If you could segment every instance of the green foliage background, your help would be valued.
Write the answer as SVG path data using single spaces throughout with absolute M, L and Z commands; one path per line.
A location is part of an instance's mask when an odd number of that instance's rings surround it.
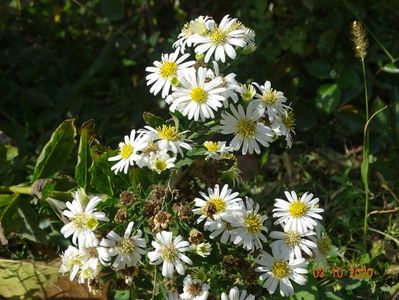
M 142 125 L 142 112 L 147 111 L 166 117 L 168 112 L 160 98 L 150 94 L 145 82 L 145 68 L 169 49 L 183 24 L 199 15 L 209 15 L 218 20 L 226 14 L 239 18 L 246 26 L 255 30 L 258 48 L 255 53 L 233 66 L 243 78 L 261 83 L 269 79 L 275 88 L 284 92 L 292 103 L 296 114 L 296 134 L 293 149 L 288 151 L 281 147 L 260 157 L 255 174 L 249 174 L 245 184 L 246 190 L 260 199 L 277 195 L 286 189 L 312 190 L 324 201 L 327 212 L 326 221 L 334 244 L 339 247 L 346 263 L 361 263 L 373 266 L 377 271 L 372 282 L 341 282 L 341 289 L 331 278 L 321 282 L 342 297 L 365 296 L 376 293 L 382 297 L 393 296 L 399 287 L 397 283 L 399 258 L 397 254 L 399 230 L 397 212 L 370 216 L 370 227 L 384 233 L 370 232 L 369 253 L 360 246 L 363 199 L 360 175 L 361 149 L 365 119 L 362 71 L 359 59 L 354 56 L 350 39 L 350 23 L 357 18 L 368 27 L 370 45 L 366 59 L 366 66 L 371 113 L 388 104 L 387 109 L 375 116 L 370 125 L 371 158 L 370 175 L 372 196 L 370 211 L 395 210 L 399 205 L 397 195 L 399 184 L 399 77 L 399 42 L 397 28 L 399 21 L 399 1 L 328 0 L 276 1 L 198 1 L 93 0 L 89 1 L 13 0 L 0 3 L 0 186 L 8 186 L 44 178 L 61 169 L 61 175 L 75 175 L 80 186 L 87 186 L 89 178 L 87 174 L 89 146 L 95 138 L 92 133 L 93 123 L 86 123 L 79 131 L 80 140 L 75 141 L 76 129 L 67 122 L 60 124 L 62 137 L 52 136 L 69 145 L 60 157 L 52 157 L 58 163 L 56 170 L 36 166 L 40 152 L 55 130 L 64 119 L 76 119 L 79 126 L 93 118 L 100 143 L 114 148 L 122 136 L 131 129 Z M 6 258 L 46 258 L 39 246 L 16 240 L 0 252 Z M 16 208 L 18 215 L 29 224 L 37 224 L 50 214 L 33 200 L 29 205 Z M 15 232 L 31 241 L 43 242 L 45 232 L 55 234 L 59 226 L 49 222 L 36 231 L 16 224 Z M 0 221 L 14 201 L 21 201 L 20 197 L 5 193 L 0 196 Z M 102 175 L 105 160 L 98 145 L 98 152 L 91 153 L 98 163 L 90 170 Z M 78 156 L 67 157 L 78 144 L 83 149 Z M 54 180 L 52 188 L 60 184 L 68 191 L 68 182 Z M 53 248 L 62 247 L 63 243 L 54 235 Z M 47 198 L 50 206 L 57 206 L 57 199 Z M 101 182 L 101 192 L 108 194 L 107 185 Z

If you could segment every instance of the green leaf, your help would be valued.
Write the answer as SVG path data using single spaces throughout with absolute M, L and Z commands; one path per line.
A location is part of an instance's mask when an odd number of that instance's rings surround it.
M 90 156 L 90 150 L 89 148 L 91 144 L 95 137 L 95 125 L 93 120 L 89 120 L 82 125 L 80 133 L 80 139 L 79 144 L 77 164 L 75 168 L 75 178 L 79 186 L 80 186 L 86 190 L 88 178 L 88 170 L 91 159 Z
M 50 282 L 56 281 L 58 274 L 58 267 L 47 264 L 39 264 L 35 262 L 29 262 L 12 260 L 0 259 L 0 296 L 7 298 L 17 297 L 16 298 L 32 299 L 33 294 L 41 290 L 45 292 L 44 289 Z
M 327 61 L 319 59 L 317 59 L 309 63 L 305 64 L 305 66 L 308 72 L 312 75 L 320 79 L 325 79 L 330 77 L 331 67 L 331 66 Z
M 325 84 L 321 86 L 318 88 L 316 98 L 315 100 L 317 109 L 318 108 L 327 114 L 333 113 L 340 101 L 341 95 L 341 91 L 337 84 Z
M 143 114 L 143 118 L 146 123 L 150 126 L 154 128 L 161 126 L 166 122 L 160 117 L 153 114 L 149 112 L 144 112 Z
M 96 147 L 92 147 L 90 152 L 92 160 L 92 164 L 88 171 L 91 175 L 90 184 L 95 188 L 97 192 L 106 194 L 112 196 L 113 194 L 111 179 L 112 174 L 111 169 L 111 164 L 107 159 L 115 154 L 113 151 L 110 151 L 99 154 L 95 151 L 100 148 L 95 146 Z
M 71 154 L 75 144 L 76 129 L 74 123 L 74 119 L 68 119 L 63 122 L 53 133 L 49 141 L 44 147 L 41 152 L 38 158 L 34 171 L 32 180 L 35 181 L 38 179 L 47 177 L 52 175 L 63 168 L 65 164 L 69 161 Z
M 10 210 L 11 206 L 17 198 L 18 196 L 18 194 L 3 194 L 5 195 L 0 195 L 0 223 L 6 214 L 8 210 L 9 208 Z
M 395 74 L 399 74 L 399 68 L 397 67 L 392 63 L 388 64 L 382 67 L 382 70 L 388 73 Z

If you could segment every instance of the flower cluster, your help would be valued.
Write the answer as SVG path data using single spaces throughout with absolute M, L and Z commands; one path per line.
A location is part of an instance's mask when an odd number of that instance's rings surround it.
M 250 287 L 256 284 L 256 272 L 260 273 L 259 278 L 270 293 L 274 293 L 280 284 L 280 295 L 289 296 L 294 292 L 290 279 L 299 284 L 305 284 L 309 261 L 324 263 L 333 250 L 330 238 L 320 229 L 323 209 L 318 207 L 319 199 L 306 192 L 299 198 L 295 192 L 285 192 L 287 200 L 276 199 L 273 211 L 274 225 L 282 226 L 280 231 L 267 229 L 271 222 L 266 215 L 268 202 L 242 195 L 225 182 L 238 183 L 239 171 L 235 152 L 240 151 L 242 155 L 261 153 L 261 146 L 268 147 L 280 136 L 285 138 L 288 147 L 292 146 L 292 134 L 295 123 L 292 109 L 283 93 L 272 88 L 268 80 L 262 85 L 255 82 L 241 83 L 236 80 L 236 73 L 227 73 L 228 61 L 255 50 L 255 33 L 236 19 L 227 15 L 218 23 L 209 16 L 201 16 L 186 24 L 174 44 L 175 51 L 161 56 L 147 71 L 146 80 L 152 94 L 159 95 L 169 107 L 171 119 L 165 120 L 149 113 L 143 117 L 147 125 L 140 129 L 133 129 L 119 144 L 119 150 L 106 153 L 112 172 L 129 174 L 119 177 L 105 172 L 102 179 L 112 190 L 108 194 L 90 197 L 81 189 L 74 193 L 72 202 L 67 202 L 63 215 L 68 219 L 61 231 L 65 238 L 72 237 L 72 243 L 63 254 L 60 271 L 92 286 L 94 281 L 108 280 L 123 281 L 128 290 L 139 289 L 139 285 L 152 280 L 153 291 L 141 291 L 145 297 L 161 295 L 166 299 L 207 299 L 217 295 L 223 300 L 254 300 L 256 293 Z M 218 284 L 219 277 L 230 281 L 232 287 L 228 290 Z M 229 278 L 229 273 L 235 273 L 237 277 Z M 147 168 L 138 174 L 132 171 Z M 157 291 L 159 285 L 163 285 L 162 291 Z M 114 198 L 118 192 L 121 198 Z

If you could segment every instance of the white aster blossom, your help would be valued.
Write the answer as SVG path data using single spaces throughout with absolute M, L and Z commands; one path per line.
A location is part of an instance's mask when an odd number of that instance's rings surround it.
M 221 300 L 255 300 L 255 296 L 251 295 L 253 294 L 248 294 L 246 290 L 241 291 L 241 294 L 237 287 L 232 287 L 234 288 L 231 288 L 228 295 L 227 294 L 223 292 L 221 295 Z
M 300 285 L 304 285 L 306 282 L 306 278 L 304 274 L 308 274 L 307 267 L 307 263 L 304 258 L 292 260 L 288 260 L 288 258 L 281 255 L 280 251 L 276 247 L 272 247 L 272 256 L 264 251 L 259 255 L 255 262 L 260 265 L 256 269 L 257 272 L 262 272 L 259 278 L 265 281 L 263 285 L 272 295 L 279 284 L 281 296 L 291 296 L 294 294 L 294 290 L 290 280 L 292 280 Z
M 253 99 L 256 93 L 256 91 L 253 85 L 251 84 L 241 84 L 239 90 L 240 95 L 244 102 L 248 103 L 249 102 Z
M 98 246 L 98 241 L 93 231 L 97 228 L 99 221 L 109 221 L 104 212 L 96 212 L 96 206 L 102 201 L 98 196 L 92 197 L 86 206 L 84 206 L 82 197 L 83 193 L 79 191 L 74 193 L 74 200 L 71 202 L 66 202 L 67 209 L 62 212 L 68 218 L 70 222 L 65 225 L 61 228 L 61 233 L 67 238 L 72 235 L 72 242 L 76 245 L 78 244 L 80 248 L 88 248 Z
M 129 267 L 136 266 L 140 260 L 142 255 L 146 253 L 145 249 L 146 245 L 144 238 L 141 238 L 142 234 L 141 230 L 138 230 L 135 236 L 132 232 L 134 222 L 129 222 L 123 237 L 112 231 L 107 234 L 106 238 L 102 239 L 100 245 L 108 249 L 108 256 L 117 256 L 112 266 L 116 270 L 124 269 Z
M 230 18 L 228 14 L 221 20 L 220 24 L 212 23 L 211 27 L 205 36 L 195 35 L 190 39 L 190 42 L 195 45 L 195 52 L 198 54 L 205 54 L 204 62 L 208 62 L 213 54 L 215 60 L 225 62 L 226 60 L 226 55 L 232 59 L 236 59 L 236 51 L 234 47 L 239 47 L 244 48 L 247 44 L 247 38 L 246 33 L 247 33 L 241 23 L 235 18 Z
M 139 130 L 144 134 L 151 136 L 149 137 L 145 137 L 157 142 L 159 149 L 170 151 L 176 154 L 178 153 L 183 157 L 183 149 L 190 150 L 193 148 L 186 142 L 188 142 L 183 136 L 185 132 L 179 132 L 177 127 L 172 125 L 164 125 L 154 128 L 150 126 L 145 126 L 145 129 Z
M 202 257 L 206 257 L 210 255 L 212 248 L 210 243 L 208 242 L 204 242 L 194 245 L 193 246 L 193 252 L 198 255 Z
M 221 107 L 226 99 L 223 94 L 226 90 L 226 88 L 221 86 L 223 82 L 222 77 L 218 76 L 208 81 L 206 76 L 208 72 L 206 68 L 201 67 L 197 69 L 193 68 L 190 68 L 183 72 L 180 81 L 180 85 L 176 87 L 171 96 L 172 100 L 168 100 L 171 104 L 170 109 L 172 112 L 176 110 L 180 111 L 185 116 L 190 120 L 194 119 L 196 121 L 200 120 L 203 121 L 215 117 L 214 113 Z
M 260 153 L 258 142 L 267 148 L 272 141 L 273 143 L 273 133 L 271 129 L 259 121 L 261 114 L 259 110 L 248 107 L 245 112 L 241 105 L 239 105 L 237 110 L 233 105 L 230 105 L 230 109 L 232 113 L 223 113 L 220 128 L 222 134 L 233 134 L 235 135 L 229 145 L 231 147 L 235 150 L 239 150 L 242 146 L 242 154 L 247 154 L 245 153 L 253 154 L 253 152 Z
M 302 258 L 302 251 L 312 257 L 312 250 L 318 246 L 313 242 L 305 238 L 312 236 L 316 234 L 314 231 L 309 231 L 302 233 L 295 231 L 290 230 L 286 232 L 277 231 L 273 231 L 270 233 L 270 237 L 276 240 L 269 244 L 272 247 L 278 247 L 282 253 L 282 256 L 286 256 L 292 260 L 296 258 Z
M 205 300 L 208 298 L 210 285 L 206 283 L 204 283 L 200 280 L 191 278 L 190 274 L 189 276 L 186 276 L 183 282 L 183 292 L 184 293 L 180 294 L 180 298 L 186 300 Z
M 259 213 L 259 204 L 254 205 L 253 200 L 247 197 L 245 202 L 246 206 L 241 209 L 237 215 L 237 221 L 231 224 L 234 228 L 232 232 L 234 236 L 234 244 L 238 245 L 242 245 L 243 248 L 249 251 L 263 248 L 262 242 L 266 242 L 266 238 L 263 232 L 267 232 L 267 228 L 264 226 L 264 222 L 267 220 L 267 216 Z
M 295 125 L 295 121 L 294 114 L 291 108 L 287 106 L 287 109 L 283 109 L 283 111 L 279 114 L 278 118 L 276 118 L 271 122 L 270 126 L 276 136 L 284 136 L 286 140 L 287 146 L 289 148 L 291 148 L 293 140 L 292 135 L 291 133 L 295 133 L 294 131 Z
M 136 131 L 132 130 L 129 137 L 127 134 L 124 138 L 124 142 L 119 142 L 119 154 L 113 157 L 108 158 L 109 161 L 118 161 L 110 169 L 116 173 L 123 171 L 126 175 L 128 170 L 129 166 L 133 166 L 136 161 L 140 159 L 140 155 L 137 152 L 141 150 L 145 147 L 145 143 L 142 138 L 142 134 L 138 134 L 136 138 Z
M 184 240 L 180 235 L 174 238 L 172 232 L 162 231 L 156 234 L 156 239 L 152 241 L 152 245 L 155 249 L 154 251 L 148 252 L 148 256 L 151 264 L 158 265 L 162 264 L 162 275 L 169 278 L 173 277 L 174 269 L 181 275 L 184 275 L 185 271 L 185 267 L 182 261 L 186 263 L 191 265 L 192 263 L 191 259 L 186 256 L 184 252 L 192 250 L 189 242 Z
M 62 274 L 69 273 L 70 273 L 70 280 L 73 281 L 73 280 L 79 271 L 83 264 L 83 259 L 82 255 L 79 250 L 79 249 L 73 246 L 68 246 L 68 247 L 61 256 L 61 259 L 62 263 L 59 270 Z
M 206 141 L 202 144 L 206 149 L 205 155 L 207 155 L 207 159 L 212 159 L 219 160 L 228 157 L 228 156 L 232 151 L 231 147 L 228 147 L 224 141 L 220 141 L 216 142 L 212 141 Z
M 256 82 L 252 83 L 259 89 L 260 93 L 256 93 L 254 97 L 255 99 L 250 102 L 249 106 L 254 107 L 254 109 L 260 110 L 262 115 L 266 112 L 269 119 L 271 121 L 278 117 L 278 115 L 284 111 L 285 103 L 287 99 L 281 91 L 277 91 L 271 88 L 271 84 L 270 81 L 266 81 L 264 85 L 260 85 Z
M 331 240 L 327 234 L 324 230 L 322 230 L 321 226 L 318 222 L 318 224 L 316 227 L 316 234 L 315 236 L 311 236 L 310 238 L 316 245 L 317 246 L 311 250 L 313 250 L 314 258 L 314 265 L 317 266 L 321 266 L 326 269 L 328 268 L 327 259 L 327 257 L 332 256 L 336 256 L 338 253 L 338 248 L 334 246 L 333 245 Z
M 172 83 L 171 81 L 175 80 L 179 77 L 181 72 L 185 69 L 195 64 L 195 61 L 184 62 L 189 56 L 189 54 L 185 54 L 179 57 L 179 49 L 176 49 L 174 53 L 166 54 L 162 54 L 161 61 L 154 61 L 154 67 L 147 67 L 146 71 L 151 73 L 146 76 L 147 86 L 152 85 L 150 92 L 156 95 L 162 90 L 162 98 L 166 98 L 169 93 Z
M 159 174 L 163 172 L 164 170 L 169 169 L 174 167 L 174 163 L 176 159 L 176 157 L 170 157 L 167 151 L 163 150 L 154 154 L 154 153 L 150 155 L 149 163 L 149 167 L 153 170 L 157 172 Z
M 294 191 L 290 193 L 286 191 L 285 194 L 288 200 L 276 199 L 273 217 L 278 218 L 274 224 L 283 224 L 284 231 L 288 231 L 290 230 L 304 233 L 309 230 L 313 230 L 318 224 L 315 219 L 322 219 L 321 213 L 325 211 L 317 206 L 320 198 L 313 198 L 313 194 L 306 192 L 299 198 Z

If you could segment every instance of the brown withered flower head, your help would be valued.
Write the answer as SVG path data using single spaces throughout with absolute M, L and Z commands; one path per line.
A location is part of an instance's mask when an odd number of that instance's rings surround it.
M 171 214 L 170 214 L 167 212 L 160 210 L 155 216 L 150 218 L 150 225 L 152 228 L 153 232 L 158 232 L 167 229 L 173 220 Z
M 126 191 L 124 191 L 120 194 L 119 199 L 120 197 L 120 204 L 126 206 L 134 203 L 135 199 L 136 201 L 134 193 Z
M 115 222 L 119 223 L 123 223 L 127 221 L 128 219 L 128 213 L 126 209 L 127 208 L 122 207 L 117 210 L 117 211 L 114 218 Z
M 189 234 L 189 240 L 192 244 L 197 245 L 201 243 L 203 241 L 204 237 L 203 233 L 198 230 L 194 228 L 194 229 L 191 230 Z

